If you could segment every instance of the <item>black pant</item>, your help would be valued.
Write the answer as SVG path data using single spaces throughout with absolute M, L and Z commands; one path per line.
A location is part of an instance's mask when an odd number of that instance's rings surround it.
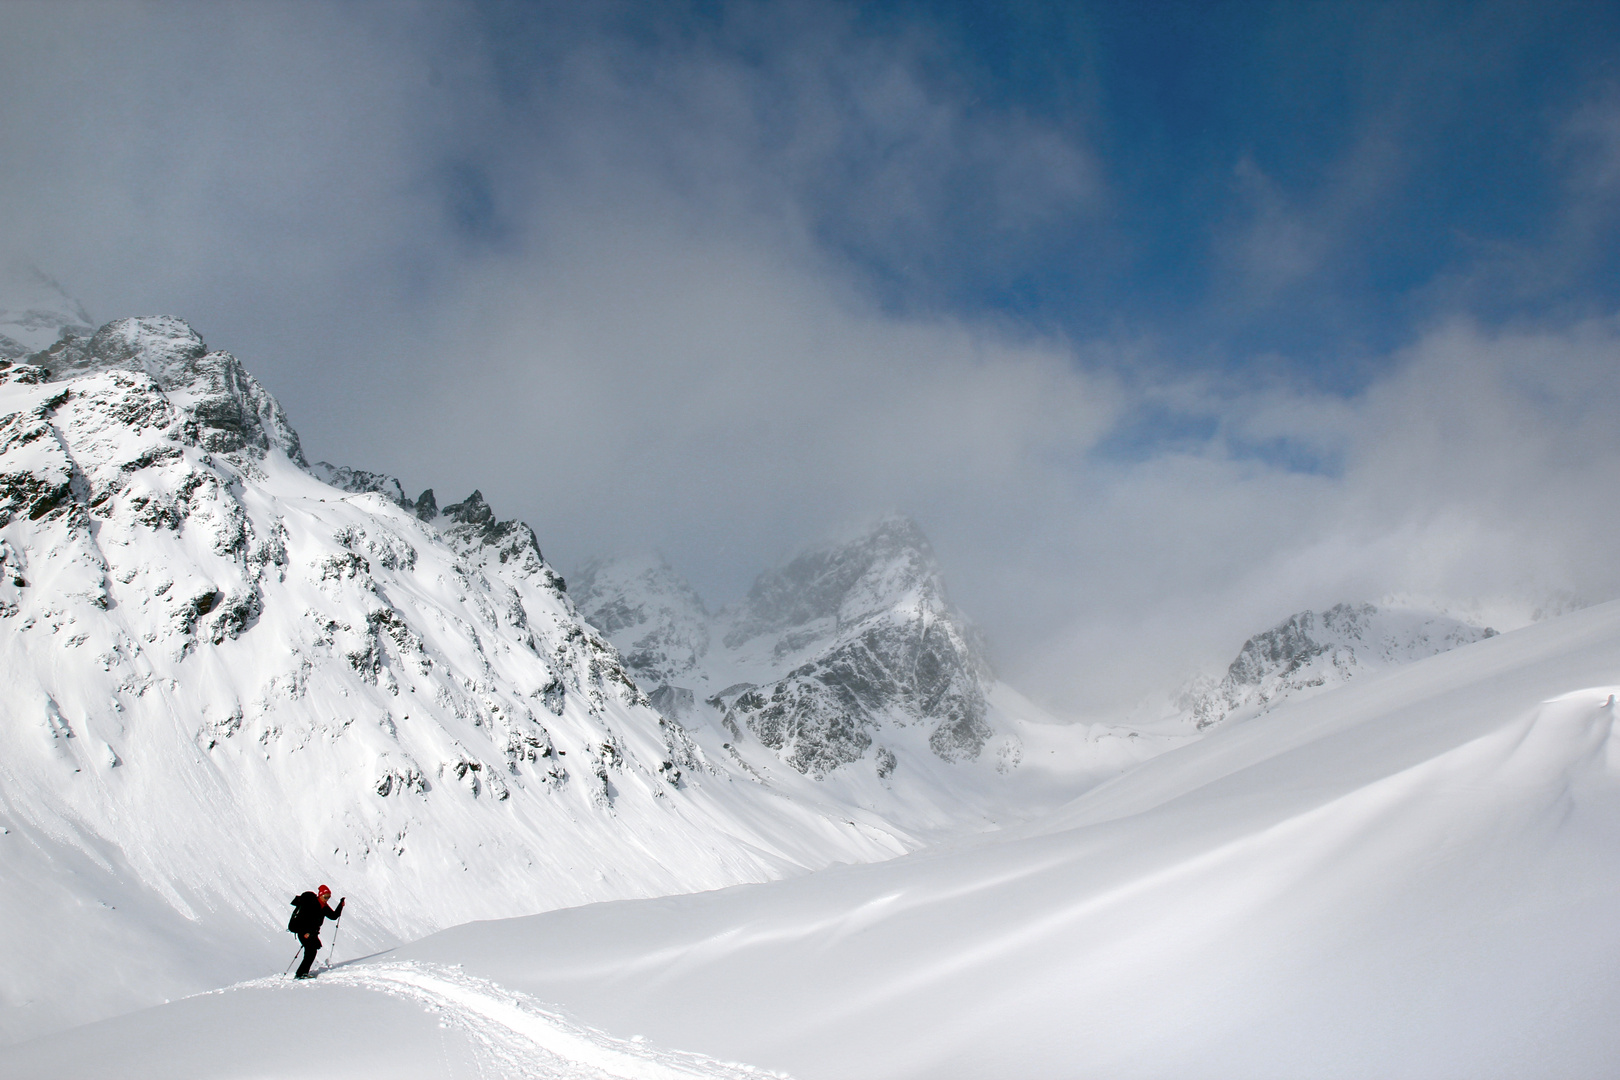
M 321 947 L 321 942 L 317 934 L 311 933 L 305 935 L 301 935 L 304 951 L 303 961 L 297 970 L 297 977 L 304 977 L 308 975 L 315 958 L 316 954 Z

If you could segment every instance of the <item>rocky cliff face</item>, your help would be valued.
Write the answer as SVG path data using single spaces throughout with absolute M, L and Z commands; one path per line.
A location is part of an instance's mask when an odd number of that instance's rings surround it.
M 852 541 L 815 548 L 758 577 L 741 605 L 710 618 L 697 595 L 661 561 L 637 560 L 593 564 L 580 576 L 586 590 L 580 602 L 586 618 L 617 642 L 631 669 L 661 706 L 688 717 L 700 703 L 738 740 L 748 732 L 793 769 L 818 779 L 863 760 L 882 777 L 897 768 L 896 733 L 922 733 L 930 755 L 945 763 L 978 759 L 996 733 L 988 715 L 986 688 L 994 680 L 977 633 L 950 605 L 929 541 L 912 521 L 892 517 Z
M 984 685 L 992 677 L 976 633 L 949 605 L 934 555 L 921 531 L 907 519 L 889 519 L 855 542 L 805 552 L 782 568 L 760 575 L 726 630 L 724 645 L 738 655 L 761 661 L 766 657 L 786 671 L 734 697 L 724 710 L 727 724 L 744 725 L 797 770 L 819 777 L 865 757 L 889 726 L 924 726 L 933 753 L 946 762 L 977 758 L 994 732 L 987 721 Z M 874 759 L 879 770 L 893 767 L 892 755 L 879 752 Z
M 1493 629 L 1473 626 L 1434 612 L 1379 608 L 1369 604 L 1341 604 L 1322 612 L 1302 611 L 1247 641 L 1222 677 L 1197 679 L 1181 692 L 1176 703 L 1190 722 L 1199 729 L 1264 713 L 1284 700 L 1323 691 L 1357 676 L 1385 670 L 1496 635 Z

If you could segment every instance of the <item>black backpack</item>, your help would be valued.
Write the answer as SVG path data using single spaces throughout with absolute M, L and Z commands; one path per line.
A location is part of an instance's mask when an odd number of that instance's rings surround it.
M 296 934 L 319 933 L 323 920 L 322 904 L 315 893 L 307 891 L 290 901 L 294 908 L 287 927 L 288 931 Z

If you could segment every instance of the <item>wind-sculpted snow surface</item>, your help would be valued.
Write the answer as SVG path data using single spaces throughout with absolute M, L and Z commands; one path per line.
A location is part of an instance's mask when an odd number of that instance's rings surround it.
M 587 1022 L 791 1072 L 804 1080 L 891 1078 L 1284 1078 L 1608 1076 L 1619 1062 L 1620 870 L 1612 854 L 1620 840 L 1620 605 L 1609 604 L 1349 683 L 1159 756 L 1040 822 L 954 848 L 709 895 L 558 912 L 496 927 L 452 929 L 400 952 L 427 962 L 465 958 L 467 971 L 562 1005 Z
M 595 900 L 711 888 L 841 861 L 888 857 L 909 845 L 875 824 L 764 793 L 710 761 L 682 729 L 656 714 L 607 641 L 580 619 L 526 524 L 499 520 L 479 493 L 439 510 L 430 492 L 413 502 L 399 491 L 347 493 L 304 470 L 298 438 L 277 403 L 229 353 L 211 350 L 179 319 L 124 319 L 0 366 L 0 795 L 0 914 L 11 927 L 37 923 L 40 897 L 56 902 L 49 935 L 8 935 L 0 949 L 0 1036 L 91 1018 L 277 966 L 289 897 L 323 879 L 350 897 L 350 944 L 377 947 L 451 924 Z
M 181 1002 L 172 1007 L 80 1029 L 67 1052 L 39 1043 L 14 1049 L 6 1067 L 35 1080 L 106 1075 L 124 1080 L 288 1076 L 303 1078 L 376 1076 L 400 1080 L 475 1076 L 488 1080 L 791 1080 L 787 1075 L 661 1047 L 640 1038 L 620 1038 L 575 1023 L 531 997 L 461 971 L 458 967 L 416 961 L 333 967 L 309 983 L 278 977 L 253 980 Z M 280 1024 L 279 1037 L 265 1038 L 267 1017 Z M 379 1023 L 391 1029 L 387 1038 L 373 1042 Z
M 439 1025 L 467 1035 L 471 1060 L 480 1076 L 513 1080 L 755 1080 L 786 1075 L 716 1061 L 697 1055 L 654 1047 L 641 1040 L 626 1040 L 574 1024 L 529 996 L 463 973 L 458 968 L 415 961 L 335 968 L 319 975 L 319 986 L 349 988 L 405 999 L 438 1017 Z M 314 989 L 288 981 L 283 977 L 244 983 L 243 987 L 307 993 Z

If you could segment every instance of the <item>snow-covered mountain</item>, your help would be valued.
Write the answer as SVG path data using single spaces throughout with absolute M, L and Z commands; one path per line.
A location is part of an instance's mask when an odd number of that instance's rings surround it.
M 1378 673 L 1497 635 L 1493 628 L 1476 626 L 1430 610 L 1340 604 L 1321 612 L 1301 611 L 1249 639 L 1222 675 L 1198 675 L 1172 697 L 1171 712 L 1177 723 L 1201 729 L 1220 723 L 1240 721 L 1268 712 L 1286 700 L 1306 697 L 1358 677 Z
M 978 758 L 995 733 L 987 721 L 987 689 L 993 680 L 979 636 L 947 600 L 941 575 L 928 542 L 913 521 L 891 517 L 854 539 L 805 551 L 786 565 L 759 575 L 742 604 L 711 618 L 696 592 L 659 559 L 591 563 L 577 579 L 584 616 L 617 643 L 628 667 L 680 716 L 691 717 L 700 702 L 739 740 L 745 728 L 797 771 L 819 778 L 864 759 L 885 776 L 897 763 L 884 741 L 911 727 L 926 727 L 928 747 L 942 761 Z M 1010 736 L 996 748 L 1009 768 L 1019 755 L 1016 736 Z
M 879 773 L 895 767 L 894 753 L 878 741 L 917 727 L 926 728 L 928 749 L 943 762 L 978 759 L 997 732 L 988 721 L 987 688 L 993 677 L 976 631 L 950 606 L 931 546 L 912 521 L 894 517 L 853 542 L 811 550 L 781 568 L 761 575 L 728 621 L 723 642 L 736 669 L 762 673 L 757 686 L 734 695 L 722 690 L 724 721 L 735 733 L 743 724 L 795 768 L 819 776 L 865 757 L 870 748 Z M 1022 751 L 1016 735 L 1007 730 L 993 751 L 1003 767 L 1014 767 Z
M 660 557 L 646 556 L 593 561 L 573 577 L 573 596 L 587 620 L 616 644 L 627 667 L 668 715 L 689 715 L 694 698 L 690 689 L 671 694 L 678 684 L 701 680 L 711 643 L 711 616 L 698 593 Z
M 608 635 L 655 706 L 707 748 L 761 777 L 795 790 L 811 787 L 872 811 L 899 828 L 925 838 L 1014 819 L 1077 796 L 1083 789 L 1179 741 L 1102 725 L 1061 725 L 994 676 L 979 632 L 950 604 L 936 557 L 916 523 L 893 516 L 852 537 L 810 548 L 780 567 L 759 574 L 742 602 L 712 615 L 694 589 L 659 557 L 598 560 L 573 576 L 575 596 L 585 619 Z
M 305 467 L 298 437 L 275 399 L 228 353 L 209 349 L 183 321 L 120 319 L 87 336 L 73 332 L 25 358 L 0 359 L 0 811 L 1 916 L 11 927 L 36 926 L 49 911 L 49 932 L 8 935 L 0 949 L 0 1024 L 6 1037 L 119 1011 L 280 966 L 288 897 L 322 879 L 351 900 L 343 930 L 351 947 L 375 948 L 452 924 L 610 898 L 660 895 L 766 879 L 829 863 L 887 858 L 915 844 L 869 814 L 821 799 L 786 799 L 706 752 L 653 709 L 608 642 L 582 620 L 525 524 L 499 520 L 479 493 L 440 509 L 430 491 L 414 501 L 377 474 Z
M 809 1080 L 983 1080 L 1315 1078 L 1606 1077 L 1620 1060 L 1620 981 L 1620 866 L 1613 857 L 1620 818 L 1620 605 L 1608 603 L 1296 699 L 1241 724 L 1222 724 L 1030 825 L 887 861 L 709 893 L 592 906 L 454 928 L 389 953 L 339 965 L 311 985 L 267 978 L 0 1051 L 0 1074 L 35 1078 L 312 1075 L 628 1078 L 760 1075 L 728 1060 Z

